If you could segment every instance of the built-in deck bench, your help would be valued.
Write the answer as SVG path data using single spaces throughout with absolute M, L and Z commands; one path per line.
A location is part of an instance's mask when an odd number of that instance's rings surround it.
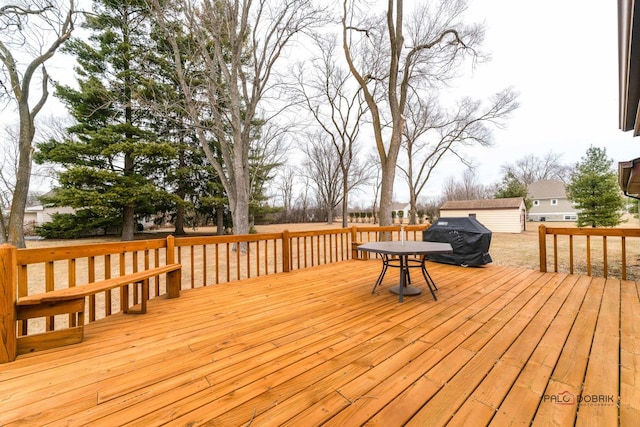
M 82 285 L 21 297 L 16 301 L 17 320 L 25 320 L 53 316 L 63 314 L 70 314 L 70 321 L 69 328 L 49 331 L 38 334 L 17 337 L 17 355 L 81 342 L 84 336 L 84 327 L 85 297 L 116 288 L 121 288 L 121 308 L 124 313 L 135 314 L 142 314 L 146 313 L 149 296 L 149 279 L 166 273 L 167 295 L 170 298 L 178 297 L 180 290 L 181 264 L 174 263 Z M 141 287 L 141 295 L 140 306 L 139 310 L 132 310 L 129 306 L 129 295 L 128 288 L 130 284 Z

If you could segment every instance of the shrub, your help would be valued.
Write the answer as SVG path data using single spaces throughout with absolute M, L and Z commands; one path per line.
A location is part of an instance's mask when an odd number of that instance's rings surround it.
M 117 228 L 120 224 L 120 218 L 106 217 L 99 216 L 88 210 L 80 210 L 74 214 L 68 213 L 53 213 L 51 221 L 43 224 L 36 228 L 36 234 L 45 238 L 53 238 L 70 239 L 105 233 L 105 230 Z

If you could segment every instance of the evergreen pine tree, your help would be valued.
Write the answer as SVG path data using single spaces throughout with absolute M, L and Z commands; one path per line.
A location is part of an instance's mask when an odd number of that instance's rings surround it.
M 530 209 L 533 203 L 528 197 L 528 190 L 526 185 L 517 179 L 515 175 L 512 171 L 508 171 L 504 176 L 501 184 L 498 185 L 495 194 L 495 198 L 503 198 L 522 197 L 525 202 L 526 208 Z
M 622 213 L 624 206 L 624 200 L 618 185 L 616 172 L 612 168 L 612 160 L 606 157 L 606 149 L 591 146 L 581 161 L 577 163 L 576 168 L 571 174 L 570 181 L 566 188 L 568 199 L 574 203 L 578 211 L 577 225 L 581 227 L 588 226 L 596 227 L 603 226 L 615 226 L 621 223 Z
M 59 187 L 47 201 L 56 205 L 71 206 L 83 212 L 83 216 L 103 221 L 107 218 L 118 220 L 124 241 L 133 239 L 137 224 L 136 217 L 156 212 L 159 206 L 171 198 L 170 194 L 156 185 L 166 170 L 168 161 L 177 154 L 171 144 L 158 140 L 154 127 L 154 116 L 144 107 L 145 69 L 150 47 L 150 22 L 145 0 L 96 0 L 94 4 L 94 15 L 88 15 L 85 28 L 91 32 L 87 41 L 76 39 L 70 41 L 65 50 L 76 56 L 78 63 L 76 70 L 78 88 L 58 85 L 56 94 L 67 106 L 77 123 L 69 129 L 70 138 L 64 141 L 50 141 L 40 145 L 36 160 L 60 165 L 64 168 L 59 174 Z

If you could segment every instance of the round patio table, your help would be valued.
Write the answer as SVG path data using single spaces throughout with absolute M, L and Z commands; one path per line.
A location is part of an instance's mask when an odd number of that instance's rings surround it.
M 400 284 L 389 289 L 390 291 L 399 295 L 399 302 L 403 302 L 403 295 L 417 295 L 421 293 L 420 289 L 410 285 L 411 282 L 409 272 L 409 268 L 420 268 L 434 300 L 438 300 L 434 291 L 437 290 L 435 283 L 427 271 L 425 263 L 427 254 L 448 254 L 453 253 L 452 246 L 448 243 L 416 241 L 381 241 L 379 242 L 370 242 L 357 246 L 358 250 L 380 254 L 383 262 L 382 270 L 375 284 L 372 289 L 372 294 L 382 281 L 389 267 L 400 268 Z M 409 256 L 419 256 L 415 259 L 410 259 Z

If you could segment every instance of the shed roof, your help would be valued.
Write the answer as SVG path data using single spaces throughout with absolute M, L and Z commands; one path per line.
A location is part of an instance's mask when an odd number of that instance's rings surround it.
M 515 197 L 513 198 L 485 199 L 473 200 L 449 201 L 445 202 L 440 208 L 440 210 L 455 210 L 478 209 L 520 209 L 523 203 L 523 198 L 519 197 Z

